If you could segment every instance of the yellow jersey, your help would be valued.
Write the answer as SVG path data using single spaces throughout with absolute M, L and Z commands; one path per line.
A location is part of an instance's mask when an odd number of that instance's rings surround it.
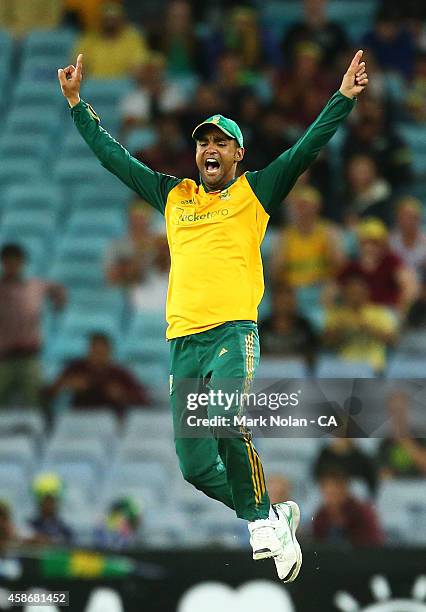
M 168 339 L 199 333 L 232 320 L 257 320 L 257 310 L 264 291 L 263 271 L 260 248 L 266 229 L 270 211 L 279 206 L 298 178 L 306 169 L 352 109 L 354 102 L 337 91 L 316 120 L 296 143 L 262 170 L 249 172 L 231 182 L 219 191 L 209 192 L 204 186 L 189 179 L 181 179 L 154 171 L 133 157 L 101 127 L 99 118 L 89 104 L 81 100 L 71 111 L 75 124 L 83 137 L 104 166 L 156 208 L 164 214 L 171 257 L 171 267 L 167 303 Z

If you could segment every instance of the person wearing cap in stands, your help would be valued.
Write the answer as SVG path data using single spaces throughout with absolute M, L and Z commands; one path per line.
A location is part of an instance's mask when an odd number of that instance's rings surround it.
M 100 126 L 100 119 L 92 107 L 80 98 L 83 63 L 81 53 L 76 64 L 57 71 L 62 91 L 69 104 L 77 128 L 102 165 L 164 214 L 171 257 L 171 265 L 166 313 L 171 353 L 170 390 L 177 452 L 183 477 L 207 495 L 235 510 L 237 517 L 247 520 L 254 559 L 274 558 L 279 577 L 286 582 L 293 581 L 300 571 L 303 557 L 295 535 L 300 519 L 300 510 L 293 501 L 271 506 L 259 457 L 252 442 L 250 432 L 238 422 L 245 404 L 240 398 L 249 388 L 259 361 L 259 340 L 257 326 L 257 310 L 263 294 L 264 284 L 260 248 L 271 212 L 280 205 L 299 177 L 312 162 L 353 108 L 355 99 L 366 87 L 368 79 L 361 49 L 355 55 L 342 80 L 342 85 L 299 141 L 262 170 L 237 176 L 237 166 L 244 156 L 243 134 L 236 122 L 217 113 L 194 128 L 193 137 L 196 143 L 195 161 L 200 175 L 199 182 L 155 172 L 133 157 Z M 188 413 L 189 388 L 182 390 L 182 381 L 195 382 L 190 391 L 206 389 L 209 400 L 208 406 L 198 406 L 196 416 L 208 416 L 207 422 L 212 427 L 189 434 L 181 425 L 191 425 Z M 220 395 L 228 386 L 233 392 L 226 410 Z

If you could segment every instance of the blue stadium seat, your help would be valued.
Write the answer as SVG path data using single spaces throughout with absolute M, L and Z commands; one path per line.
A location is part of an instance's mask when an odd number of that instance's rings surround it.
M 142 337 L 129 335 L 122 344 L 120 350 L 120 357 L 127 362 L 136 362 L 141 364 L 146 363 L 157 363 L 162 364 L 167 367 L 169 360 L 169 347 L 164 337 L 152 338 L 144 338 Z
M 20 164 L 22 160 L 28 160 L 33 161 L 37 159 L 43 162 L 50 156 L 51 151 L 49 145 L 49 135 L 39 135 L 35 140 L 34 136 L 23 134 L 14 134 L 12 135 L 5 135 L 0 138 L 0 159 L 5 161 L 9 160 L 16 164 Z
M 113 107 L 117 113 L 117 105 L 121 98 L 129 92 L 132 88 L 132 82 L 127 79 L 110 80 L 92 79 L 88 79 L 84 81 L 82 88 L 82 95 L 83 99 L 90 103 L 98 113 L 97 105 Z
M 56 108 L 66 107 L 66 103 L 61 95 L 56 82 L 36 82 L 20 81 L 15 90 L 13 96 L 13 103 L 16 108 L 39 107 L 39 112 L 46 112 L 50 108 L 58 109 Z
M 124 439 L 135 439 L 139 438 L 142 442 L 146 440 L 156 440 L 160 438 L 168 439 L 167 441 L 172 440 L 172 432 L 173 428 L 171 415 L 169 410 L 161 411 L 157 409 L 143 409 L 137 408 L 129 411 L 124 427 L 123 432 Z
M 101 313 L 96 311 L 89 312 L 85 311 L 68 310 L 64 314 L 61 326 L 62 333 L 66 333 L 71 335 L 85 337 L 94 331 L 101 332 L 107 334 L 113 341 L 117 341 L 120 332 L 119 323 L 116 315 L 112 313 L 106 312 Z
M 307 370 L 306 365 L 302 359 L 292 359 L 268 357 L 262 357 L 256 372 L 256 379 L 282 379 L 305 378 L 307 375 Z
M 41 443 L 45 428 L 45 422 L 43 417 L 35 407 L 31 408 L 27 409 L 21 408 L 18 410 L 12 408 L 8 410 L 3 408 L 0 414 L 0 434 L 2 437 L 7 435 L 8 437 L 18 434 L 24 434 L 33 438 L 37 443 Z
M 6 190 L 4 194 L 4 206 L 5 212 L 19 211 L 27 213 L 49 213 L 54 219 L 62 207 L 62 195 L 60 190 L 54 185 L 50 183 L 40 183 L 42 184 L 20 185 L 16 185 Z
M 30 476 L 36 464 L 37 456 L 35 452 L 34 444 L 30 437 L 21 435 L 19 436 L 13 436 L 2 439 L 0 446 L 0 464 L 19 464 Z
M 55 216 L 52 212 L 46 211 L 33 211 L 29 214 L 28 210 L 17 209 L 15 210 L 9 208 L 2 216 L 2 231 L 10 234 L 15 232 L 17 236 L 33 237 L 45 239 L 52 236 L 55 226 Z
M 374 373 L 370 365 L 367 362 L 345 361 L 337 357 L 325 355 L 319 358 L 316 369 L 316 377 L 321 378 L 374 378 Z
M 25 135 L 32 134 L 33 136 L 46 135 L 51 137 L 56 134 L 59 122 L 59 115 L 51 111 L 48 113 L 40 113 L 39 109 L 35 108 L 27 108 L 24 113 L 18 109 L 12 109 L 6 118 L 4 134 L 10 135 L 13 134 Z
M 130 338 L 152 338 L 156 340 L 165 337 L 166 324 L 163 312 L 154 312 L 140 313 L 136 312 L 132 318 L 129 325 L 127 337 Z
M 49 441 L 42 463 L 41 469 L 52 468 L 60 463 L 65 464 L 73 463 L 78 464 L 84 463 L 93 465 L 99 474 L 106 466 L 106 461 L 107 457 L 105 447 L 100 440 L 92 439 L 88 445 L 85 439 L 78 440 L 74 439 L 65 439 L 61 437 L 60 439 L 53 439 Z
M 41 169 L 38 160 L 26 160 L 17 165 L 15 160 L 2 160 L 0 167 L 0 189 L 3 193 L 6 188 L 17 185 L 37 183 L 41 176 Z
M 67 230 L 69 234 L 82 237 L 97 237 L 114 238 L 122 236 L 125 232 L 125 225 L 124 210 L 77 210 L 72 213 L 67 225 Z
M 402 542 L 418 545 L 426 542 L 426 484 L 423 478 L 409 480 L 401 479 L 386 480 L 381 484 L 377 499 L 377 508 L 383 526 L 391 542 L 395 543 Z M 416 530 L 412 529 L 412 524 L 416 525 Z
M 107 409 L 103 410 L 98 409 L 85 411 L 80 410 L 76 411 L 70 411 L 60 416 L 56 422 L 52 434 L 55 439 L 63 438 L 76 439 L 83 439 L 90 440 L 94 438 L 99 440 L 110 449 L 114 448 L 118 431 L 118 425 L 116 417 L 113 412 Z
M 106 172 L 105 177 L 106 181 L 100 184 L 94 186 L 90 185 L 81 184 L 76 187 L 73 193 L 71 204 L 72 209 L 86 209 L 86 201 L 88 204 L 87 210 L 94 208 L 103 208 L 102 200 L 110 202 L 112 199 L 116 201 L 117 206 L 125 206 L 135 194 L 125 185 L 115 177 Z M 110 208 L 109 205 L 105 207 Z
M 386 375 L 388 379 L 395 378 L 410 379 L 408 378 L 417 379 L 415 378 L 424 379 L 425 377 L 425 361 L 424 357 L 418 357 L 395 354 L 392 359 L 387 369 Z
M 112 467 L 109 473 L 109 480 L 118 482 L 123 486 L 135 486 L 155 488 L 158 493 L 159 498 L 163 500 L 167 497 L 167 492 L 169 489 L 171 482 L 170 474 L 162 463 L 154 461 L 140 459 L 118 463 Z
M 44 59 L 48 57 L 60 60 L 57 67 L 68 64 L 70 55 L 76 36 L 74 31 L 68 29 L 44 30 L 32 30 L 23 41 L 22 50 L 24 58 L 31 57 L 39 57 Z
M 49 273 L 50 279 L 61 282 L 67 287 L 71 289 L 77 289 L 75 288 L 86 289 L 90 287 L 93 289 L 100 289 L 105 286 L 104 272 L 99 265 L 88 265 L 87 263 L 79 261 L 54 261 Z

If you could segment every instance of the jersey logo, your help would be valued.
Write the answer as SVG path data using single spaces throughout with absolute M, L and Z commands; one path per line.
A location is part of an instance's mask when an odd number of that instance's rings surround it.
M 224 190 L 220 192 L 219 197 L 220 200 L 229 200 L 230 198 L 230 196 L 229 189 L 224 189 Z
M 214 116 L 211 120 L 211 123 L 216 124 L 218 124 L 220 121 L 220 115 L 216 115 L 218 116 Z
M 224 354 L 228 352 L 228 349 L 227 349 L 223 347 L 220 351 L 218 356 L 220 357 Z

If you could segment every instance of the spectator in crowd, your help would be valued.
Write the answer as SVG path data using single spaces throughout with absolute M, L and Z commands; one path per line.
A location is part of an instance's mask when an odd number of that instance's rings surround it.
M 74 408 L 100 408 L 111 407 L 116 411 L 118 416 L 122 416 L 125 409 L 130 406 L 135 405 L 139 406 L 149 404 L 149 399 L 146 390 L 127 369 L 112 360 L 112 349 L 110 340 L 104 333 L 93 333 L 90 338 L 88 353 L 86 357 L 74 360 L 66 366 L 48 390 L 51 397 L 56 397 L 60 392 L 65 391 L 71 394 L 71 403 Z
M 274 102 L 283 114 L 288 117 L 290 122 L 301 130 L 307 127 L 317 116 L 336 87 L 336 83 L 330 78 L 328 74 L 324 75 L 321 67 L 322 59 L 322 51 L 320 46 L 313 42 L 304 41 L 294 48 L 294 59 L 292 63 L 285 71 L 283 77 L 279 77 L 274 94 Z
M 151 265 L 152 259 L 152 251 L 154 243 L 154 237 L 152 231 L 152 218 L 155 214 L 149 206 L 139 198 L 135 198 L 130 205 L 128 215 L 128 234 L 123 238 L 112 243 L 106 255 L 106 276 L 109 283 L 124 288 L 132 288 L 139 284 Z
M 380 168 L 386 181 L 394 187 L 398 187 L 408 184 L 412 180 L 411 165 L 411 152 L 405 143 L 392 127 L 392 123 L 386 120 L 384 103 L 368 94 L 357 106 L 357 111 L 354 121 L 349 124 L 350 126 L 343 144 L 343 155 L 346 160 L 350 160 L 356 156 L 371 157 L 376 162 L 376 168 Z M 356 172 L 352 178 L 354 188 L 359 194 L 359 199 L 364 200 L 363 195 L 367 193 L 367 182 L 364 187 L 361 178 L 366 176 L 366 163 L 364 158 L 361 167 L 358 159 L 354 168 L 351 169 L 352 173 Z M 385 220 L 389 217 L 388 211 L 383 210 Z M 363 167 L 364 174 L 360 174 Z
M 409 84 L 409 85 L 406 97 L 406 108 L 411 118 L 420 123 L 426 123 L 426 50 L 417 53 L 414 74 Z
M 345 260 L 339 233 L 333 225 L 320 217 L 321 198 L 320 193 L 315 189 L 309 186 L 296 186 L 290 194 L 288 200 L 288 211 L 289 221 L 280 234 L 276 247 L 276 251 L 273 264 L 273 275 L 277 282 L 283 282 L 297 289 L 303 287 L 313 287 L 324 284 L 342 265 Z
M 357 229 L 359 244 L 359 254 L 354 260 L 346 264 L 338 276 L 339 282 L 344 283 L 346 279 L 355 276 L 363 278 L 367 285 L 369 293 L 369 300 L 374 304 L 385 306 L 394 309 L 397 314 L 403 315 L 417 296 L 418 288 L 415 273 L 403 263 L 399 256 L 392 251 L 389 246 L 387 229 L 383 223 L 378 219 L 370 217 L 360 223 Z
M 201 83 L 196 89 L 191 104 L 184 109 L 180 114 L 180 122 L 182 131 L 186 136 L 191 134 L 195 126 L 203 122 L 205 118 L 215 114 L 224 112 L 223 101 L 219 97 L 217 89 L 212 83 Z
M 294 288 L 283 284 L 276 286 L 272 294 L 272 313 L 268 318 L 261 322 L 259 327 L 261 342 L 261 350 L 263 355 L 303 358 L 310 369 L 314 366 L 315 356 L 318 345 L 316 333 L 309 321 L 298 313 L 296 297 Z
M 28 521 L 28 529 L 26 535 L 26 540 L 31 543 L 43 545 L 48 544 L 71 544 L 74 536 L 71 528 L 62 518 L 60 512 L 61 499 L 63 495 L 63 482 L 55 473 L 42 473 L 35 478 L 33 484 L 33 492 L 36 498 L 37 508 L 35 516 Z
M 387 71 L 399 73 L 402 77 L 407 78 L 412 77 L 415 57 L 415 41 L 413 36 L 399 16 L 398 11 L 385 7 L 378 11 L 374 28 L 365 34 L 362 40 L 362 45 L 373 53 L 381 68 Z
M 167 78 L 165 71 L 165 58 L 160 53 L 149 53 L 141 65 L 136 68 L 135 75 L 136 86 L 134 90 L 125 96 L 121 103 L 122 126 L 124 134 L 133 129 L 144 127 L 160 114 L 172 113 L 182 109 L 186 101 L 182 88 Z
M 387 348 L 395 343 L 397 327 L 395 316 L 385 306 L 371 303 L 369 299 L 369 290 L 366 280 L 360 275 L 346 276 L 342 286 L 342 302 L 327 310 L 324 333 L 324 344 L 337 352 L 340 358 L 350 361 L 367 362 L 376 373 L 381 373 L 384 369 L 386 364 Z
M 354 225 L 362 218 L 374 216 L 383 221 L 386 225 L 390 225 L 392 217 L 392 212 L 390 204 L 391 190 L 389 183 L 378 173 L 378 168 L 374 159 L 371 155 L 361 154 L 357 154 L 348 160 L 346 168 L 347 179 L 346 192 L 344 198 L 345 206 L 343 213 L 349 226 Z
M 107 2 L 102 7 L 101 27 L 99 31 L 92 31 L 82 34 L 77 40 L 73 54 L 73 61 L 79 52 L 85 54 L 85 67 L 89 77 L 101 79 L 128 77 L 130 72 L 137 66 L 141 64 L 147 54 L 147 47 L 143 36 L 136 28 L 128 23 L 122 7 L 118 2 Z
M 235 53 L 239 56 L 243 69 L 249 71 L 254 71 L 259 68 L 263 59 L 262 38 L 262 33 L 259 26 L 259 17 L 253 8 L 244 6 L 238 6 L 231 12 L 230 17 L 224 28 L 224 46 L 227 50 Z
M 417 275 L 421 273 L 422 268 L 426 266 L 426 235 L 422 228 L 422 206 L 419 200 L 411 196 L 407 196 L 400 199 L 397 206 L 396 219 L 396 225 L 390 236 L 390 247 L 401 258 L 405 265 L 409 266 L 416 271 Z
M 100 548 L 110 550 L 118 550 L 129 549 L 137 543 L 138 532 L 141 524 L 141 513 L 139 508 L 132 498 L 126 497 L 116 499 L 112 502 L 105 517 L 104 518 L 102 524 L 95 528 L 93 539 L 94 545 Z
M 369 503 L 359 500 L 351 493 L 347 476 L 343 470 L 334 468 L 322 473 L 319 479 L 320 490 L 323 500 L 313 519 L 313 538 L 318 542 L 332 544 L 348 544 L 354 546 L 381 546 L 384 542 L 384 536 L 374 509 Z
M 62 286 L 35 278 L 25 278 L 26 253 L 19 245 L 10 243 L 3 246 L 0 253 L 1 264 L 0 283 L 0 405 L 31 406 L 39 404 L 39 392 L 41 383 L 39 357 L 42 342 L 41 335 L 41 314 L 45 298 L 50 298 L 54 306 L 58 308 L 62 307 L 65 301 L 65 292 Z
M 11 509 L 8 504 L 4 501 L 0 499 L 0 554 L 5 553 L 12 544 L 17 543 L 18 539 L 15 527 L 13 523 Z
M 164 18 L 157 20 L 157 27 L 151 34 L 151 47 L 166 57 L 167 67 L 168 72 L 176 77 L 187 77 L 201 71 L 203 60 L 203 49 L 197 34 L 197 29 L 193 19 L 191 4 L 186 0 L 172 0 L 165 5 L 166 12 Z
M 281 474 L 272 473 L 267 477 L 267 481 L 266 483 L 271 505 L 285 501 L 291 499 L 291 490 L 292 488 L 291 483 L 286 477 Z
M 244 98 L 252 93 L 250 82 L 247 82 L 246 75 L 239 55 L 233 52 L 226 52 L 219 57 L 217 62 L 214 83 L 221 103 L 222 113 L 233 114 L 233 109 L 238 108 L 242 105 Z
M 64 24 L 73 26 L 86 31 L 91 31 L 98 30 L 100 27 L 102 12 L 102 5 L 104 4 L 104 0 L 62 0 L 64 7 Z
M 426 439 L 418 436 L 411 426 L 409 420 L 409 397 L 402 391 L 393 391 L 388 400 L 389 424 L 390 428 L 389 435 L 383 439 L 380 445 L 377 459 L 380 470 L 381 479 L 398 478 L 411 478 L 415 477 L 424 478 L 426 474 Z
M 156 140 L 151 146 L 141 151 L 135 152 L 135 157 L 139 159 L 150 167 L 155 167 L 158 171 L 175 176 L 181 177 L 196 178 L 196 169 L 193 159 L 193 149 L 188 143 L 182 133 L 178 120 L 173 115 L 159 116 L 155 123 L 156 131 Z
M 417 298 L 409 308 L 406 319 L 406 329 L 413 331 L 422 331 L 426 330 L 426 266 L 420 270 L 419 280 L 420 284 L 419 294 Z
M 9 31 L 17 37 L 21 37 L 25 35 L 33 29 L 51 29 L 55 28 L 59 25 L 62 15 L 62 0 L 30 0 L 2 0 L 0 3 L 0 27 Z
M 133 306 L 140 312 L 153 312 L 164 311 L 167 297 L 170 267 L 170 254 L 167 240 L 165 236 L 156 236 L 153 248 L 153 259 L 152 264 L 140 284 L 133 290 Z
M 338 437 L 330 439 L 332 440 L 322 448 L 314 463 L 313 470 L 313 474 L 316 480 L 320 479 L 322 474 L 337 469 L 343 470 L 348 477 L 362 481 L 368 488 L 371 495 L 375 494 L 377 486 L 377 470 L 373 460 L 357 446 L 356 441 L 352 438 L 344 438 Z
M 283 41 L 282 47 L 285 64 L 291 65 L 294 60 L 296 47 L 301 43 L 308 42 L 313 42 L 321 48 L 324 67 L 330 67 L 330 62 L 334 63 L 340 54 L 348 48 L 348 42 L 346 34 L 340 25 L 329 20 L 327 16 L 327 0 L 303 0 L 304 15 L 303 20 L 294 24 L 287 32 Z

